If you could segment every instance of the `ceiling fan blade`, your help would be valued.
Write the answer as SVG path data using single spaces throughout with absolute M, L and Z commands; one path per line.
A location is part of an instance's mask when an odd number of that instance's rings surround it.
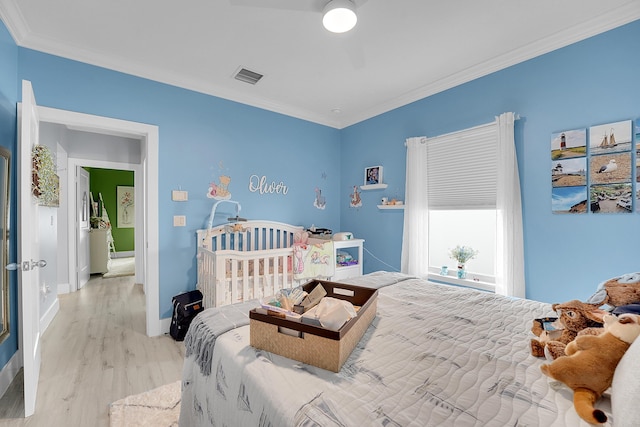
M 272 9 L 300 11 L 309 11 L 318 12 L 322 11 L 328 0 L 229 0 L 229 3 L 233 6 L 250 7 Z

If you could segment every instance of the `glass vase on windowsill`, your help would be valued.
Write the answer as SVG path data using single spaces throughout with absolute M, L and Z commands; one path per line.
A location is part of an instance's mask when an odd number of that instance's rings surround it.
M 466 268 L 464 264 L 459 264 L 458 267 L 457 274 L 457 278 L 460 279 L 466 279 Z
M 457 276 L 458 279 L 466 279 L 466 262 L 474 258 L 479 252 L 470 247 L 466 246 L 462 246 L 458 245 L 453 249 L 449 253 L 449 257 L 456 260 L 458 265 Z

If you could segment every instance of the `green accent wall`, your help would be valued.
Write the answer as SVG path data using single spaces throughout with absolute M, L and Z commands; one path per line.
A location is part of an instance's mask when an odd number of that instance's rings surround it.
M 101 193 L 112 227 L 112 231 L 116 252 L 134 251 L 134 228 L 117 228 L 117 186 L 134 186 L 134 171 L 119 170 L 96 168 L 85 168 L 90 174 L 90 190 L 95 201 L 99 201 L 99 194 Z

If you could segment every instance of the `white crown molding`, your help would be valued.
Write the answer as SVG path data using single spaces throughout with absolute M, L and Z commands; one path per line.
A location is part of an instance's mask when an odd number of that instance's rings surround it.
M 13 38 L 18 45 L 22 46 L 22 40 L 31 32 L 20 10 L 16 7 L 16 3 L 11 1 L 0 2 L 0 17 L 8 29 Z
M 340 128 L 344 128 L 427 97 L 528 60 L 613 29 L 640 19 L 640 8 L 637 0 L 633 0 L 626 5 L 611 11 L 597 18 L 569 28 L 561 32 L 537 41 L 524 47 L 469 68 L 465 70 L 416 89 L 405 94 L 366 110 L 343 118 Z
M 340 124 L 334 120 L 329 120 L 325 117 L 308 111 L 303 111 L 298 107 L 282 104 L 266 99 L 258 97 L 253 97 L 224 88 L 212 86 L 210 81 L 200 81 L 193 79 L 189 79 L 155 68 L 133 63 L 130 60 L 109 55 L 104 55 L 75 46 L 59 43 L 54 40 L 42 37 L 30 31 L 22 14 L 13 2 L 1 2 L 0 7 L 0 16 L 17 44 L 22 47 L 89 64 L 170 85 L 210 95 L 304 120 L 331 127 L 337 128 Z
M 552 51 L 634 21 L 640 18 L 640 8 L 637 0 L 632 0 L 626 4 L 594 19 L 572 27 L 518 49 L 416 89 L 360 112 L 350 115 L 330 116 L 318 114 L 295 107 L 264 98 L 251 96 L 224 88 L 211 85 L 210 81 L 186 78 L 155 68 L 133 63 L 129 60 L 113 56 L 108 56 L 60 43 L 31 33 L 22 15 L 12 2 L 0 2 L 0 16 L 19 46 L 140 77 L 166 84 L 221 98 L 330 127 L 341 129 L 435 94 Z

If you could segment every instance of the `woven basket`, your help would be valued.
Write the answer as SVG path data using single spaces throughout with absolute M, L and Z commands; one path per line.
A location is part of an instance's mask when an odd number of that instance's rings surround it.
M 342 327 L 347 331 L 337 339 L 318 335 L 314 330 L 322 329 L 294 322 L 278 320 L 276 325 L 266 316 L 255 316 L 251 312 L 250 321 L 250 345 L 295 360 L 334 372 L 338 372 L 360 340 L 375 317 L 377 312 L 377 292 L 372 294 L 370 302 L 360 310 L 357 317 L 353 318 Z M 262 320 L 253 317 L 260 317 Z

